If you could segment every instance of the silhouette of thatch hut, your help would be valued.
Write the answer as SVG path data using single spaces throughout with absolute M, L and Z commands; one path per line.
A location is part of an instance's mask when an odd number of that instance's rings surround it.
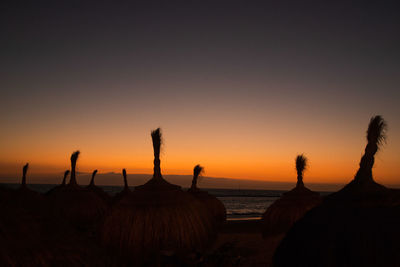
M 226 220 L 226 209 L 222 202 L 219 199 L 205 191 L 201 190 L 197 187 L 198 180 L 200 175 L 204 172 L 204 168 L 199 165 L 195 165 L 193 172 L 193 178 L 191 187 L 188 191 L 190 194 L 203 203 L 210 212 L 215 219 L 218 224 L 220 224 Z
M 304 186 L 303 179 L 303 175 L 307 165 L 307 158 L 303 155 L 298 155 L 295 159 L 297 175 L 297 183 L 295 188 L 283 194 L 281 198 L 275 201 L 265 212 L 262 217 L 262 233 L 264 238 L 271 236 L 278 235 L 286 233 L 297 220 L 304 216 L 306 212 L 321 203 L 321 198 L 319 193 L 312 191 Z
M 111 200 L 111 196 L 108 194 L 101 188 L 95 185 L 94 180 L 96 175 L 98 171 L 96 170 L 94 170 L 92 174 L 91 180 L 89 185 L 85 188 L 88 190 L 94 193 L 102 199 L 105 203 L 109 203 Z
M 15 208 L 20 208 L 26 210 L 30 214 L 34 216 L 40 216 L 36 213 L 43 211 L 46 207 L 46 203 L 44 197 L 39 193 L 28 188 L 26 180 L 27 180 L 27 173 L 29 165 L 28 163 L 23 166 L 21 185 L 17 189 L 13 190 L 14 189 L 4 188 L 1 193 L 0 201 L 7 205 L 9 205 Z
M 47 211 L 44 197 L 40 194 L 32 190 L 27 187 L 27 174 L 29 163 L 23 166 L 22 178 L 20 187 L 15 190 L 10 190 L 6 189 L 0 200 L 0 210 L 1 214 L 0 219 L 0 266 L 15 266 L 42 265 L 49 260 L 50 252 L 42 243 L 42 226 L 44 214 Z
M 127 176 L 126 169 L 123 169 L 122 171 L 124 182 L 124 187 L 122 191 L 118 193 L 113 197 L 112 201 L 114 204 L 117 203 L 123 198 L 127 196 L 133 192 L 129 188 L 127 180 Z
M 11 205 L 20 207 L 27 210 L 31 212 L 37 212 L 46 208 L 45 205 L 45 200 L 43 196 L 39 193 L 35 191 L 28 188 L 26 180 L 27 178 L 27 173 L 29 166 L 27 162 L 23 167 L 23 171 L 21 183 L 20 187 L 13 191 L 9 196 L 8 202 L 9 201 Z
M 400 207 L 398 201 L 398 196 L 394 195 L 393 191 L 375 182 L 372 173 L 372 168 L 374 164 L 374 157 L 379 148 L 385 140 L 386 124 L 381 116 L 376 116 L 371 119 L 367 132 L 367 143 L 364 154 L 361 159 L 359 168 L 353 180 L 342 189 L 326 197 L 320 206 L 311 210 L 293 226 L 276 250 L 274 258 L 274 266 L 400 266 L 400 242 L 400 232 L 399 228 L 400 222 Z
M 62 188 L 66 186 L 66 181 L 68 174 L 69 176 L 70 171 L 68 170 L 67 169 L 64 173 L 62 183 L 59 185 L 54 187 L 44 194 L 47 196 L 48 196 L 56 192 Z
M 164 179 L 161 174 L 160 161 L 161 135 L 160 129 L 151 132 L 154 152 L 154 170 L 153 177 L 143 185 L 135 187 L 133 192 L 120 200 L 111 213 L 105 220 L 102 237 L 104 244 L 117 250 L 122 256 L 135 261 L 146 261 L 164 253 L 174 254 L 204 248 L 214 235 L 211 215 L 202 204 L 189 194 L 183 191 L 179 186 L 171 184 Z
M 76 163 L 80 152 L 77 151 L 71 154 L 71 175 L 69 183 L 52 194 L 49 195 L 49 199 L 55 214 L 62 217 L 73 224 L 73 225 L 79 229 L 85 230 L 92 229 L 93 226 L 101 222 L 107 208 L 106 203 L 98 196 L 94 193 L 78 185 L 76 179 Z

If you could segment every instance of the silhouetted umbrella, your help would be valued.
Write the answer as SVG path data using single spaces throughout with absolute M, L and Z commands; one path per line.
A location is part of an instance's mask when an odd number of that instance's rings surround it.
M 66 186 L 66 179 L 70 172 L 69 170 L 66 170 L 64 173 L 63 179 L 61 184 L 57 186 L 56 186 L 48 191 L 48 192 L 45 193 L 46 196 L 48 196 L 56 192 L 62 188 Z
M 76 180 L 76 163 L 80 152 L 76 151 L 71 156 L 71 176 L 69 184 L 49 196 L 54 212 L 72 223 L 72 224 L 81 229 L 89 229 L 100 222 L 106 210 L 106 203 L 94 193 L 79 186 Z
M 385 139 L 386 122 L 379 115 L 371 119 L 367 133 L 367 139 L 368 143 L 360 162 L 360 167 L 353 180 L 342 189 L 326 197 L 322 205 L 310 211 L 292 227 L 277 249 L 275 254 L 274 261 L 276 266 L 400 266 L 400 242 L 400 232 L 399 228 L 400 222 L 400 207 L 393 191 L 375 182 L 372 175 L 372 169 L 374 162 L 374 156 Z
M 28 188 L 26 184 L 28 167 L 27 163 L 23 168 L 22 182 L 20 187 L 7 193 L 8 197 L 0 200 L 0 266 L 56 266 L 60 265 L 77 266 L 87 265 L 90 260 L 97 264 L 98 261 L 88 258 L 97 259 L 93 256 L 99 248 L 90 240 L 86 240 L 84 237 L 76 235 L 74 231 L 60 219 L 50 213 L 44 197 L 40 194 Z
M 158 255 L 164 251 L 175 253 L 205 248 L 214 234 L 212 226 L 211 214 L 205 209 L 203 205 L 189 194 L 183 191 L 179 186 L 171 184 L 164 179 L 161 174 L 160 163 L 161 131 L 157 129 L 151 133 L 153 142 L 154 154 L 154 175 L 146 184 L 137 187 L 130 195 L 121 199 L 105 222 L 103 230 L 103 242 L 107 245 L 113 247 L 123 255 L 138 260 L 146 260 L 151 255 Z
M 278 235 L 286 233 L 295 222 L 302 217 L 303 217 L 306 212 L 322 202 L 319 193 L 310 190 L 304 186 L 303 179 L 303 173 L 307 166 L 307 158 L 303 155 L 298 155 L 296 158 L 297 183 L 295 188 L 283 194 L 281 198 L 275 201 L 265 212 L 262 217 L 262 229 L 264 238 L 271 236 Z
M 45 205 L 45 200 L 41 194 L 27 187 L 26 178 L 27 173 L 29 165 L 28 163 L 23 166 L 23 170 L 22 181 L 20 187 L 11 193 L 9 201 L 12 206 L 18 206 L 27 210 L 30 212 L 37 212 L 46 208 Z
M 43 246 L 42 239 L 42 218 L 46 211 L 45 202 L 43 196 L 27 187 L 26 181 L 29 164 L 27 163 L 23 168 L 22 181 L 20 187 L 15 190 L 7 190 L 0 202 L 0 266 L 14 266 L 43 265 L 50 257 L 50 253 L 48 249 Z
M 92 177 L 90 183 L 86 188 L 88 190 L 94 193 L 101 198 L 107 203 L 109 203 L 111 199 L 111 196 L 106 193 L 103 189 L 95 185 L 94 181 L 95 177 L 96 173 L 97 175 L 97 170 L 94 170 L 92 174 Z
M 20 208 L 25 210 L 31 215 L 36 217 L 39 216 L 38 212 L 45 210 L 45 202 L 43 196 L 39 193 L 28 188 L 26 182 L 26 178 L 29 165 L 28 163 L 23 166 L 23 171 L 21 183 L 20 187 L 15 190 L 12 190 L 5 188 L 3 194 L 2 201 L 6 205 L 10 206 L 14 208 Z
M 226 220 L 226 209 L 222 202 L 219 199 L 205 191 L 199 189 L 197 186 L 199 175 L 203 173 L 204 172 L 204 168 L 200 165 L 196 165 L 194 168 L 193 173 L 193 178 L 191 187 L 188 191 L 190 194 L 203 203 L 210 212 L 215 219 L 218 224 L 220 224 Z
M 114 202 L 112 203 L 117 203 L 123 198 L 126 196 L 128 196 L 132 192 L 129 188 L 127 180 L 127 174 L 125 169 L 123 169 L 122 172 L 124 180 L 124 186 L 123 190 L 115 195 L 112 200 Z

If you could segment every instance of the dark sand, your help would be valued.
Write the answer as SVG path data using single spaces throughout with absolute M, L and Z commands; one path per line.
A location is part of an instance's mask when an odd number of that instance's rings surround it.
M 222 226 L 217 239 L 206 259 L 206 266 L 272 266 L 272 258 L 275 248 L 283 237 L 283 235 L 263 240 L 261 232 L 261 219 L 256 220 L 240 220 L 226 221 L 224 225 Z

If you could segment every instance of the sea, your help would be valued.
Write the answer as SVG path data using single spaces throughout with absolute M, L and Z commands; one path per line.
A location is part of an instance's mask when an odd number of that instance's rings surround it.
M 280 198 L 283 193 L 288 190 L 258 190 L 236 189 L 202 189 L 217 197 L 225 205 L 227 213 L 227 220 L 253 220 L 260 219 L 262 215 L 273 202 Z M 29 188 L 38 192 L 45 193 L 56 185 L 51 184 L 29 184 Z M 100 186 L 103 190 L 111 195 L 114 195 L 122 190 L 123 186 Z M 13 188 L 18 188 L 21 184 L 4 184 L 7 186 Z M 325 195 L 329 192 L 321 192 L 322 195 Z

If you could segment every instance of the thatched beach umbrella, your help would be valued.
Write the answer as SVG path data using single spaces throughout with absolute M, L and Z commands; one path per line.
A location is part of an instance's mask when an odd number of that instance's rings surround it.
M 127 180 L 127 176 L 126 169 L 123 169 L 122 171 L 124 182 L 124 186 L 123 190 L 115 195 L 112 200 L 113 203 L 117 203 L 123 198 L 127 196 L 132 192 L 129 187 L 128 184 Z
M 47 212 L 47 208 L 45 200 L 43 196 L 27 187 L 27 173 L 29 165 L 28 163 L 23 166 L 21 184 L 19 189 L 7 191 L 0 202 L 0 266 L 25 266 L 44 265 L 50 258 L 50 250 L 42 243 L 42 237 L 43 218 Z
M 297 183 L 295 188 L 283 194 L 281 198 L 275 201 L 265 212 L 262 217 L 262 233 L 264 238 L 272 236 L 286 233 L 295 222 L 302 217 L 307 211 L 320 204 L 321 200 L 319 193 L 310 190 L 304 186 L 303 179 L 303 174 L 307 166 L 307 158 L 303 155 L 298 155 L 295 159 L 297 175 Z
M 44 196 L 32 190 L 27 187 L 27 179 L 28 163 L 23 168 L 22 182 L 19 188 L 8 193 L 9 197 L 0 201 L 0 266 L 82 266 L 87 265 L 88 256 L 92 256 L 97 246 L 84 237 L 76 235 L 74 230 L 60 218 L 53 215 L 50 211 L 48 202 Z
M 15 190 L 11 190 L 5 189 L 0 200 L 4 205 L 10 206 L 17 209 L 22 209 L 34 217 L 39 217 L 43 211 L 47 208 L 44 197 L 39 193 L 27 187 L 27 173 L 29 165 L 27 162 L 23 167 L 21 183 L 20 187 Z
M 10 204 L 14 206 L 18 206 L 27 210 L 31 212 L 45 209 L 45 200 L 41 194 L 27 187 L 27 173 L 29 166 L 28 162 L 23 166 L 22 179 L 21 184 L 19 188 L 14 191 L 10 196 Z
M 153 177 L 145 184 L 137 187 L 130 195 L 121 200 L 106 219 L 103 229 L 103 242 L 108 246 L 112 247 L 124 256 L 138 261 L 151 259 L 150 255 L 159 255 L 164 252 L 176 253 L 204 248 L 214 235 L 211 216 L 202 204 L 189 194 L 183 191 L 179 186 L 171 184 L 164 179 L 161 174 L 160 162 L 161 134 L 160 129 L 151 132 L 154 152 L 154 170 Z
M 96 175 L 98 171 L 96 170 L 94 170 L 92 174 L 91 180 L 89 185 L 85 188 L 88 190 L 94 193 L 101 198 L 107 203 L 109 203 L 111 200 L 111 196 L 106 193 L 103 189 L 95 185 L 94 180 Z
M 372 168 L 374 164 L 374 156 L 385 139 L 386 124 L 382 117 L 376 116 L 371 119 L 367 133 L 367 146 L 360 162 L 360 166 L 353 180 L 342 189 L 326 197 L 321 206 L 310 211 L 292 227 L 277 249 L 275 254 L 274 261 L 276 266 L 400 266 L 400 242 L 400 232 L 399 228 L 400 222 L 400 208 L 393 191 L 375 182 L 372 173 Z
M 106 203 L 98 196 L 92 192 L 79 186 L 76 180 L 76 163 L 80 152 L 78 151 L 71 154 L 71 175 L 70 182 L 64 187 L 50 195 L 49 196 L 50 202 L 53 207 L 53 211 L 60 216 L 64 218 L 80 229 L 89 229 L 100 222 L 106 210 Z
M 52 194 L 56 192 L 62 188 L 66 186 L 66 181 L 68 174 L 69 176 L 70 171 L 68 170 L 67 169 L 64 173 L 62 182 L 61 184 L 54 187 L 44 194 L 46 195 L 47 195 L 47 196 Z
M 204 168 L 200 165 L 196 165 L 194 168 L 193 173 L 193 178 L 191 188 L 187 191 L 197 199 L 202 202 L 211 213 L 215 219 L 218 224 L 220 224 L 226 220 L 226 209 L 222 202 L 219 199 L 205 191 L 201 190 L 197 187 L 198 180 L 200 175 L 204 172 Z

